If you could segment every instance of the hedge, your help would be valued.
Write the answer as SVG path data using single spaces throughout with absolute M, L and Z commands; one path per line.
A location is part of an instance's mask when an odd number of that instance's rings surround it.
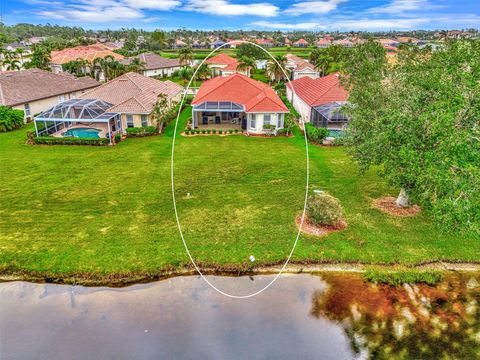
M 4 132 L 11 131 L 15 129 L 20 128 L 24 123 L 24 112 L 21 110 L 13 109 L 9 107 L 5 106 L 0 106 L 0 132 Z
M 157 134 L 157 130 L 155 126 L 146 126 L 144 127 L 136 127 L 128 128 L 127 127 L 126 132 L 128 136 L 136 137 L 140 137 L 153 135 Z
M 109 144 L 109 139 L 105 138 L 85 138 L 63 137 L 54 137 L 44 136 L 42 137 L 35 137 L 33 140 L 35 144 L 50 145 L 82 145 L 101 146 Z
M 323 141 L 328 135 L 328 130 L 325 128 L 317 128 L 311 124 L 306 122 L 305 126 L 305 130 L 307 135 L 307 138 L 311 141 L 315 143 L 321 144 Z

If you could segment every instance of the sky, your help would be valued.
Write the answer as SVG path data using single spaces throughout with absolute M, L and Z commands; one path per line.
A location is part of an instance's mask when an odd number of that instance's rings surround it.
M 367 31 L 390 30 L 480 28 L 480 0 L 283 0 L 0 0 L 3 22 L 8 25 L 22 22 L 38 24 L 54 24 L 76 26 L 92 29 L 142 28 L 146 30 L 160 29 L 169 30 L 183 28 L 205 30 L 223 29 L 228 30 L 273 30 L 290 31 L 297 30 L 328 31 Z

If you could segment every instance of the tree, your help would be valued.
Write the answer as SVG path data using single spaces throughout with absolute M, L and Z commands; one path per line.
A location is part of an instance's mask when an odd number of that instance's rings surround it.
M 156 123 L 158 133 L 162 133 L 165 122 L 165 114 L 166 114 L 169 107 L 167 96 L 163 93 L 162 93 L 158 95 L 158 97 L 151 114 L 152 117 Z
M 201 81 L 206 80 L 210 77 L 211 73 L 211 71 L 208 65 L 204 63 L 205 64 L 200 65 L 196 72 L 195 80 L 197 80 Z
M 146 63 L 142 61 L 139 57 L 136 57 L 132 59 L 126 67 L 126 71 L 131 72 L 135 72 L 141 74 L 142 74 L 146 67 Z
M 30 57 L 30 61 L 25 63 L 24 66 L 26 68 L 37 68 L 45 70 L 50 70 L 51 52 L 49 47 L 42 44 L 36 44 L 32 46 L 33 51 L 32 52 L 32 56 Z
M 333 45 L 326 48 L 322 48 L 324 49 L 317 48 L 313 50 L 310 55 L 310 62 L 315 65 L 316 69 L 320 71 L 324 75 L 333 73 L 337 72 L 341 70 L 350 49 L 346 49 L 339 45 Z
M 179 62 L 184 65 L 191 65 L 194 59 L 193 52 L 191 48 L 187 47 L 179 50 Z
M 20 70 L 21 66 L 21 65 L 20 61 L 16 58 L 11 56 L 6 56 L 2 62 L 3 66 L 5 66 L 6 70 L 11 71 L 16 70 Z
M 183 67 L 173 73 L 173 76 L 180 77 L 185 85 L 187 84 L 192 77 L 193 73 L 193 69 L 192 68 L 187 66 L 183 66 Z
M 281 80 L 285 80 L 285 74 L 288 70 L 286 68 L 287 60 L 286 56 L 282 55 L 278 55 L 276 56 L 275 57 L 275 61 L 274 59 L 270 59 L 267 63 L 266 68 L 266 73 L 270 78 L 271 79 L 280 82 Z
M 363 170 L 379 165 L 381 174 L 392 185 L 401 189 L 398 205 L 407 206 L 410 198 L 432 212 L 439 223 L 449 229 L 470 230 L 480 235 L 480 130 L 480 43 L 476 41 L 448 41 L 443 49 L 433 52 L 429 49 L 407 48 L 399 52 L 397 64 L 387 65 L 384 48 L 372 41 L 359 46 L 351 53 L 345 69 L 347 74 L 345 85 L 350 91 L 349 100 L 350 104 L 346 109 L 351 119 L 346 135 L 347 149 Z
M 268 56 L 266 52 L 260 48 L 252 44 L 246 43 L 241 43 L 236 49 L 236 57 L 239 58 L 245 57 L 252 58 L 256 60 L 259 59 L 264 59 Z
M 250 57 L 242 56 L 239 61 L 236 70 L 244 72 L 245 72 L 249 77 L 252 71 L 252 70 L 256 69 L 256 63 L 255 59 Z

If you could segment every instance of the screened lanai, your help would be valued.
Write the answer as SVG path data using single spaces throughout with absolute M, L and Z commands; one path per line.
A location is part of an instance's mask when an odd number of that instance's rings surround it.
M 246 125 L 246 116 L 243 105 L 228 101 L 207 101 L 192 107 L 192 124 L 193 128 L 201 127 L 203 128 L 207 128 L 211 127 L 220 129 L 225 128 L 244 128 Z
M 121 117 L 120 113 L 112 112 L 107 111 L 114 105 L 102 100 L 96 99 L 71 99 L 58 104 L 36 116 L 34 120 L 36 133 L 37 136 L 53 136 L 57 137 L 74 136 L 81 137 L 80 129 L 86 130 L 90 129 L 95 131 L 96 137 L 107 138 L 111 139 L 113 135 L 122 131 Z M 65 131 L 68 129 L 76 129 L 80 131 Z
M 311 123 L 316 127 L 321 127 L 330 129 L 335 130 L 340 130 L 344 128 L 347 124 L 349 120 L 348 116 L 341 112 L 341 107 L 347 103 L 345 102 L 333 102 L 319 106 L 312 107 L 311 114 Z

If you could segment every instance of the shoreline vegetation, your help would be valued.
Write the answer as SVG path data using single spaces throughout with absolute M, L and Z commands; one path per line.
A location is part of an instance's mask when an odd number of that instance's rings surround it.
M 332 261 L 304 262 L 291 261 L 281 274 L 330 273 L 363 273 L 365 281 L 376 282 L 382 282 L 381 278 L 386 278 L 385 282 L 391 285 L 399 285 L 394 282 L 390 283 L 388 278 L 404 278 L 409 280 L 404 283 L 420 283 L 425 281 L 431 285 L 429 279 L 436 276 L 439 282 L 445 274 L 459 272 L 471 272 L 480 273 L 480 262 L 466 262 L 436 261 L 413 264 L 408 266 L 395 264 L 371 264 L 355 262 L 336 262 Z M 124 287 L 142 283 L 147 283 L 164 280 L 174 277 L 199 275 L 191 263 L 189 265 L 176 268 L 170 267 L 162 270 L 137 272 L 104 274 L 98 273 L 62 273 L 14 271 L 3 270 L 0 274 L 0 282 L 23 281 L 38 283 L 45 283 L 71 285 L 78 285 L 92 287 L 102 286 L 113 287 Z M 198 263 L 203 275 L 228 276 L 232 277 L 277 274 L 285 262 L 280 262 L 273 264 L 267 264 L 255 267 L 248 266 L 228 265 L 216 266 L 207 264 L 203 266 Z

